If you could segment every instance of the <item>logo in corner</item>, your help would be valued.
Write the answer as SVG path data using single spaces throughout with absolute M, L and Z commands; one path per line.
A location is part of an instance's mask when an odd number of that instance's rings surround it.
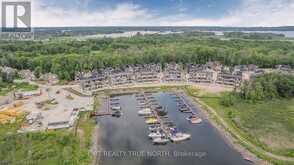
M 14 1 L 16 2 L 8 1 L 2 1 L 2 28 L 2 32 L 31 32 L 31 2 L 29 1 Z

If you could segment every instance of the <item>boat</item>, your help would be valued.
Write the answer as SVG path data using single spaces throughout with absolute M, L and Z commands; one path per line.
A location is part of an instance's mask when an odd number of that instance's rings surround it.
M 181 112 L 185 112 L 190 110 L 187 108 L 180 108 L 179 111 Z
M 112 113 L 112 117 L 117 117 L 118 118 L 123 114 L 119 111 L 114 111 L 116 112 Z
M 170 137 L 169 137 L 172 142 L 178 142 L 187 140 L 191 138 L 191 135 L 189 134 L 184 133 L 180 132 L 179 132 L 177 128 L 170 128 Z
M 119 101 L 121 99 L 117 98 L 111 98 L 110 101 Z
M 150 106 L 146 105 L 142 106 L 138 106 L 139 109 L 143 109 L 150 108 Z
M 144 116 L 145 119 L 151 118 L 155 118 L 156 116 L 152 113 L 153 114 L 145 115 Z
M 168 119 L 168 116 L 159 116 L 160 119 L 165 120 L 163 119 Z
M 139 102 L 140 107 L 141 106 L 144 106 L 148 104 L 147 102 Z
M 117 105 L 119 106 L 121 104 L 118 102 L 110 102 L 110 105 L 114 106 Z
M 158 102 L 152 102 L 151 105 L 155 107 L 156 107 L 160 106 Z
M 165 116 L 169 113 L 165 110 L 157 110 L 157 114 L 160 116 Z
M 153 105 L 154 109 L 157 110 L 162 110 L 164 108 L 160 105 L 156 104 L 157 105 Z
M 151 92 L 145 92 L 145 95 L 148 96 L 152 96 L 153 93 Z
M 203 120 L 195 115 L 192 115 L 186 118 L 190 123 L 195 124 L 200 124 L 202 121 Z
M 138 111 L 138 115 L 151 115 L 152 113 L 152 111 L 151 110 L 146 108 L 147 109 L 145 109 Z
M 161 145 L 167 144 L 170 140 L 164 137 L 157 137 L 159 138 L 155 138 L 152 140 L 154 144 L 163 144 Z
M 173 134 L 170 136 L 170 140 L 173 142 L 178 142 L 187 140 L 191 138 L 191 135 L 189 134 L 183 133 L 177 132 L 179 133 Z
M 148 137 L 153 139 L 157 138 L 161 138 L 163 135 L 163 134 L 157 131 L 158 132 L 153 132 L 148 135 Z
M 135 96 L 138 97 L 142 97 L 145 96 L 141 93 L 136 93 Z
M 149 108 L 144 108 L 139 111 L 151 111 L 151 109 Z
M 146 122 L 146 124 L 157 124 L 158 122 L 158 120 L 156 119 L 148 119 L 144 122 Z
M 138 101 L 142 100 L 146 100 L 145 97 L 138 97 L 136 98 Z
M 149 126 L 148 130 L 149 128 L 149 131 L 153 131 L 151 132 L 156 131 L 157 131 L 161 129 L 160 126 L 154 126 L 156 125 L 153 126 Z
M 119 106 L 112 106 L 111 109 L 114 110 L 121 110 L 121 107 Z
M 188 109 L 189 110 L 184 110 L 180 112 L 184 113 L 194 113 L 192 111 Z
M 163 124 L 165 127 L 173 127 L 177 126 L 173 123 L 167 123 Z
M 151 117 L 146 117 L 145 120 L 157 120 L 157 118 L 153 116 L 149 116 Z

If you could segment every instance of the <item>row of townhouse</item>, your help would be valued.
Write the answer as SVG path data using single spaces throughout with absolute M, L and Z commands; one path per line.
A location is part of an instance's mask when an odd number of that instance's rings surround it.
M 174 63 L 170 63 L 172 64 L 166 64 L 164 68 L 164 71 L 162 77 L 162 81 L 165 82 L 181 82 L 185 80 L 185 76 L 183 68 L 178 64 Z
M 91 72 L 83 73 L 79 73 L 77 74 L 75 79 L 80 82 L 80 85 L 83 90 L 88 90 L 88 91 L 115 86 L 127 85 L 131 84 L 140 83 L 159 83 L 161 70 L 161 66 L 158 64 L 143 64 L 145 65 L 140 65 L 128 66 L 124 68 L 112 69 L 114 68 L 108 68 L 103 70 L 99 70 Z
M 222 66 L 219 62 L 210 62 L 206 64 L 192 64 L 188 65 L 184 68 L 182 65 L 174 63 L 165 64 L 163 70 L 160 64 L 152 64 L 136 65 L 128 66 L 124 68 L 117 69 L 109 68 L 102 70 L 86 73 L 79 73 L 76 79 L 79 80 L 82 90 L 96 90 L 102 88 L 124 85 L 129 85 L 143 83 L 158 83 L 162 82 L 167 83 L 186 82 L 193 83 L 203 83 L 220 84 L 229 86 L 238 87 L 243 83 L 241 82 L 247 81 L 257 76 L 265 73 L 263 69 L 259 69 L 256 65 L 240 65 L 233 67 Z M 287 71 L 289 71 L 289 67 L 287 66 Z
M 207 65 L 188 65 L 187 71 L 188 75 L 188 81 L 194 83 L 213 83 L 215 78 L 215 74 L 216 72 Z

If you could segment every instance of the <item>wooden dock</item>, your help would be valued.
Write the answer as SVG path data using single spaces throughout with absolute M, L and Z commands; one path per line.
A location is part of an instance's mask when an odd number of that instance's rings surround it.
M 106 104 L 106 110 L 105 111 L 101 111 L 98 109 L 96 109 L 96 112 L 92 112 L 90 115 L 90 117 L 105 116 L 109 116 L 113 115 L 113 114 L 110 109 L 110 98 L 108 97 L 106 97 L 106 102 L 105 100 Z

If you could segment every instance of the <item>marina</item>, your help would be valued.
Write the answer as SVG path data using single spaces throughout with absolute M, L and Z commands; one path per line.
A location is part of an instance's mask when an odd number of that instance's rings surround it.
M 190 134 L 183 133 L 178 130 L 175 125 L 173 121 L 168 118 L 168 113 L 166 109 L 158 103 L 154 96 L 150 93 L 141 93 L 137 99 L 138 100 L 140 104 L 141 103 L 143 99 L 144 104 L 149 106 L 150 107 L 139 111 L 138 114 L 140 116 L 145 116 L 145 123 L 152 126 L 149 126 L 149 130 L 151 130 L 148 136 L 152 140 L 153 144 L 166 144 L 170 141 L 175 142 L 179 142 L 187 140 L 191 138 Z
M 100 140 L 102 147 L 102 151 L 120 152 L 124 152 L 128 153 L 129 151 L 136 152 L 168 152 L 169 156 L 136 157 L 139 155 L 126 155 L 122 157 L 112 157 L 105 155 L 100 155 L 101 162 L 106 165 L 113 165 L 118 164 L 122 165 L 137 164 L 152 164 L 156 165 L 163 164 L 175 165 L 182 164 L 190 164 L 195 161 L 195 164 L 210 165 L 210 164 L 227 165 L 231 164 L 246 165 L 250 163 L 242 158 L 242 156 L 230 146 L 210 123 L 202 116 L 200 112 L 185 96 L 180 93 L 171 93 L 159 92 L 157 93 L 141 93 L 119 96 L 119 103 L 124 113 L 120 118 L 116 118 L 105 116 L 101 116 L 97 117 L 97 121 L 101 127 Z M 179 109 L 178 102 L 187 107 L 193 113 L 182 113 Z M 185 156 L 183 158 L 173 154 L 178 152 L 189 153 L 197 153 L 196 156 Z M 154 115 L 155 109 L 166 111 L 164 115 Z M 138 114 L 144 111 L 149 114 L 140 115 Z M 143 107 L 140 103 L 142 101 L 147 102 Z M 150 100 L 156 100 L 151 103 Z M 201 118 L 201 122 L 197 121 Z M 172 136 L 175 131 L 177 133 Z

